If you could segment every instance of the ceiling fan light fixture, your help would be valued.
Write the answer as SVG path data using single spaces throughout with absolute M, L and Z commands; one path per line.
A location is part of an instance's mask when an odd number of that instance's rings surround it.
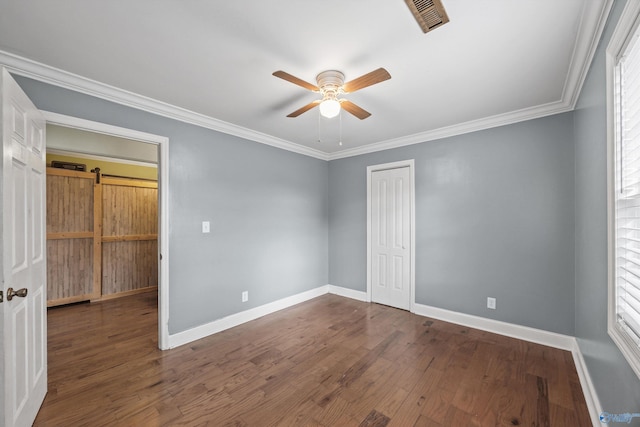
M 351 93 L 384 81 L 390 79 L 391 75 L 383 68 L 379 68 L 346 83 L 344 81 L 344 74 L 335 70 L 329 70 L 319 73 L 316 78 L 318 85 L 314 85 L 281 70 L 273 73 L 274 76 L 295 84 L 313 92 L 321 94 L 322 98 L 311 102 L 286 116 L 289 117 L 296 117 L 318 106 L 323 117 L 330 118 L 336 117 L 342 109 L 361 120 L 365 119 L 371 115 L 370 113 L 345 98 L 338 99 L 338 97 L 346 93 Z
M 335 117 L 339 114 L 341 107 L 339 101 L 334 98 L 329 98 L 322 101 L 319 106 L 320 112 L 321 115 L 326 118 L 331 118 Z

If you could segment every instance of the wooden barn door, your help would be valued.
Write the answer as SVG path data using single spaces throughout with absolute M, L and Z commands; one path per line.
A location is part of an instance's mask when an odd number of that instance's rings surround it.
M 102 248 L 102 299 L 142 292 L 158 286 L 158 213 L 157 182 L 131 179 L 102 177 L 102 219 L 103 225 Z
M 47 278 L 48 306 L 52 306 L 100 298 L 100 250 L 101 240 L 99 207 L 100 203 L 100 186 L 96 184 L 96 174 L 52 168 L 47 168 Z
M 158 287 L 158 209 L 157 182 L 151 181 L 95 176 L 97 174 L 53 168 L 47 168 L 47 246 L 48 266 L 47 271 L 48 307 L 88 300 L 94 301 L 122 296 L 151 290 Z

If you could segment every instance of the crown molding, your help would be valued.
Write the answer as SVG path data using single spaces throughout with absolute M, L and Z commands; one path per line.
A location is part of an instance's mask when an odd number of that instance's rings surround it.
M 572 107 L 565 102 L 555 102 L 540 106 L 529 108 L 476 120 L 466 122 L 446 127 L 444 127 L 403 137 L 336 152 L 329 155 L 329 160 L 333 160 L 355 156 L 432 141 L 493 128 L 561 113 L 571 111 Z
M 0 64 L 5 66 L 12 73 L 158 115 L 278 148 L 326 161 L 361 155 L 435 140 L 497 127 L 569 111 L 574 109 L 603 31 L 614 0 L 602 0 L 598 2 L 585 2 L 579 26 L 578 33 L 565 83 L 561 100 L 543 105 L 471 121 L 350 149 L 329 153 L 226 122 L 105 84 L 0 50 Z
M 578 35 L 574 48 L 569 69 L 564 87 L 562 99 L 567 101 L 573 110 L 576 105 L 583 85 L 585 81 L 598 45 L 604 31 L 608 17 L 615 0 L 603 0 L 600 8 L 593 5 L 597 2 L 585 2 L 583 12 L 579 26 Z
M 242 127 L 210 117 L 185 109 L 90 79 L 0 50 L 0 64 L 12 73 L 46 83 L 154 114 L 260 143 L 322 160 L 328 160 L 328 155 L 324 152 Z

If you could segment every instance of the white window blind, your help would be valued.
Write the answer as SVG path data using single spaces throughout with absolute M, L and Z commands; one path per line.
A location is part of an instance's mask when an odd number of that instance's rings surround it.
M 635 345 L 636 349 L 640 349 L 640 44 L 636 33 L 618 60 L 615 69 L 614 92 L 615 106 L 615 142 L 616 146 L 615 163 L 615 296 L 616 324 L 620 329 Z

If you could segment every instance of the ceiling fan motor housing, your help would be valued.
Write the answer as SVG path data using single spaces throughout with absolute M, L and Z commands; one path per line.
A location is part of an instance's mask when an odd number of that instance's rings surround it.
M 316 78 L 317 82 L 322 94 L 326 95 L 330 94 L 333 98 L 339 94 L 342 87 L 344 83 L 344 74 L 338 71 L 334 70 L 330 70 L 319 73 Z

